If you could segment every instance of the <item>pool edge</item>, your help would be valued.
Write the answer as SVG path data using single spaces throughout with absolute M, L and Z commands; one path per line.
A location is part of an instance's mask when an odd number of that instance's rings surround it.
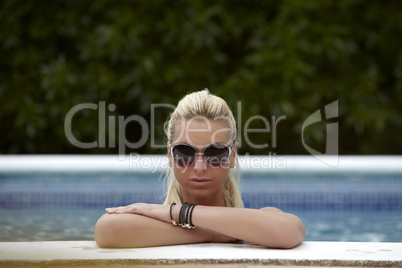
M 164 265 L 199 264 L 239 264 L 289 266 L 354 266 L 377 267 L 402 267 L 402 243 L 354 242 L 316 242 L 308 241 L 293 249 L 285 250 L 264 248 L 256 245 L 242 244 L 215 244 L 207 243 L 159 247 L 130 249 L 99 249 L 93 241 L 53 241 L 49 242 L 0 242 L 0 266 L 14 267 L 31 266 L 104 266 L 127 265 Z

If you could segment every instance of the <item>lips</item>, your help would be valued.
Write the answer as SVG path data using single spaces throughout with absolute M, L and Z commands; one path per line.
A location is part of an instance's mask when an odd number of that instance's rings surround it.
M 192 178 L 191 181 L 195 181 L 200 182 L 209 181 L 209 179 L 205 178 L 201 178 L 195 177 L 197 178 Z
M 208 184 L 210 181 L 209 179 L 205 178 L 192 178 L 191 181 L 192 182 L 195 184 L 200 186 Z

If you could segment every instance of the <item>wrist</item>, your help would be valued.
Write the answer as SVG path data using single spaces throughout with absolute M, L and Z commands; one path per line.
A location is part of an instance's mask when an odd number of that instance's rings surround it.
M 172 224 L 178 226 L 185 227 L 191 229 L 197 228 L 196 227 L 192 221 L 192 215 L 196 204 L 193 204 L 186 202 L 183 204 L 179 204 L 178 206 L 175 202 L 170 205 L 169 212 L 169 219 Z

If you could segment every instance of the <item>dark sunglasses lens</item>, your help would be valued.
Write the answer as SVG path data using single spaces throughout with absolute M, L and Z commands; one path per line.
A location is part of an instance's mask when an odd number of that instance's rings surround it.
M 226 165 L 229 161 L 229 149 L 227 146 L 223 145 L 214 144 L 205 149 L 204 154 L 205 161 L 209 163 L 211 166 L 216 167 L 225 167 Z
M 177 165 L 181 167 L 185 167 L 190 165 L 195 161 L 196 157 L 196 150 L 193 148 L 187 145 L 182 145 L 180 144 L 173 147 L 173 155 L 174 161 Z

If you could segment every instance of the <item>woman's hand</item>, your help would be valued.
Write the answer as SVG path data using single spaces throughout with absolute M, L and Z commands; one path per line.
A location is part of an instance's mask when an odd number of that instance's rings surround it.
M 106 208 L 107 213 L 110 214 L 136 214 L 145 216 L 169 223 L 171 222 L 169 213 L 170 207 L 169 205 L 154 204 L 140 203 L 135 203 L 127 206 L 116 207 L 112 208 Z

